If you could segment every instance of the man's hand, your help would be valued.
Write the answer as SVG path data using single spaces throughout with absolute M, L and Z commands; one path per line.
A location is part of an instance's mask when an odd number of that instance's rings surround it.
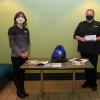
M 96 41 L 100 41 L 100 36 L 98 36 L 97 38 L 96 36 Z
M 85 38 L 77 35 L 76 37 L 75 35 L 75 39 L 81 41 L 82 42 L 86 42 Z

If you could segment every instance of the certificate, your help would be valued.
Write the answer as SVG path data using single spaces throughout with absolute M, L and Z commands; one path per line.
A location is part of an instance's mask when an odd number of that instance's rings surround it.
M 85 35 L 85 40 L 88 41 L 96 40 L 96 35 Z

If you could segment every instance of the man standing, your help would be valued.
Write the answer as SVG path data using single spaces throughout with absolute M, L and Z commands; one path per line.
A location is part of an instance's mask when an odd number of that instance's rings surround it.
M 75 31 L 74 35 L 74 39 L 78 40 L 78 50 L 80 53 L 82 58 L 83 57 L 89 59 L 90 62 L 94 65 L 94 69 L 85 69 L 85 73 L 86 81 L 85 81 L 83 85 L 82 83 L 82 88 L 90 87 L 93 90 L 97 90 L 96 75 L 97 69 L 98 55 L 100 52 L 100 22 L 94 20 L 94 17 L 95 13 L 93 9 L 87 9 L 86 14 L 86 21 L 80 22 L 78 26 Z

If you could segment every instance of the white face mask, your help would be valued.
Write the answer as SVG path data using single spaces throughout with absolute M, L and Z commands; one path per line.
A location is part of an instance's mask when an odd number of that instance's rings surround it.
M 21 24 L 25 22 L 25 18 L 20 17 L 16 19 L 17 23 Z

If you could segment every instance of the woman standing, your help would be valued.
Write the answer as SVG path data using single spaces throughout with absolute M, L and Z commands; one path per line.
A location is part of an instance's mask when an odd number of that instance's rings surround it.
M 11 59 L 13 67 L 13 77 L 14 83 L 16 87 L 17 91 L 17 96 L 21 98 L 26 98 L 26 96 L 29 96 L 27 92 L 25 91 L 24 86 L 24 71 L 20 69 L 21 65 L 25 63 L 28 59 L 28 57 L 30 45 L 29 31 L 27 27 L 27 19 L 24 13 L 20 11 L 21 12 L 17 12 L 14 18 L 14 24 L 13 26 L 9 28 L 8 33 L 9 38 L 9 42 L 12 54 L 11 55 Z

